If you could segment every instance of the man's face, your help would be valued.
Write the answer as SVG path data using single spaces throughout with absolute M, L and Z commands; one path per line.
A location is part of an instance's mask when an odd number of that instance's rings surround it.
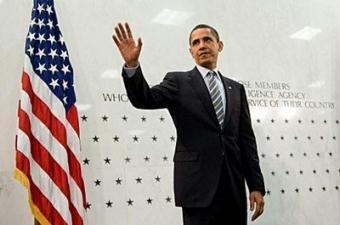
M 208 28 L 200 28 L 194 31 L 193 31 L 191 35 L 190 46 L 189 50 L 196 63 L 201 66 L 205 67 L 209 69 L 214 69 L 216 66 L 219 52 L 222 51 L 223 47 L 223 43 L 221 41 L 217 41 L 216 37 L 212 34 L 210 29 Z

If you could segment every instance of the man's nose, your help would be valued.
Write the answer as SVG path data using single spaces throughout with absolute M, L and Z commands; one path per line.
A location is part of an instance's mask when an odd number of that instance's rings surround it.
M 199 43 L 199 47 L 200 51 L 201 49 L 205 49 L 206 47 L 205 41 L 204 43 L 203 41 Z

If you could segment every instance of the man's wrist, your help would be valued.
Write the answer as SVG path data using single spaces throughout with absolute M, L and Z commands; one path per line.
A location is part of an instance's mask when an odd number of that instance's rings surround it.
M 123 67 L 123 69 L 127 77 L 130 78 L 134 76 L 136 72 L 136 71 L 139 67 L 140 65 L 138 61 L 137 64 L 135 67 L 130 67 L 125 63 Z
M 125 62 L 125 67 L 128 68 L 137 68 L 139 64 L 139 62 L 137 61 L 135 62 L 128 62 L 130 63 Z

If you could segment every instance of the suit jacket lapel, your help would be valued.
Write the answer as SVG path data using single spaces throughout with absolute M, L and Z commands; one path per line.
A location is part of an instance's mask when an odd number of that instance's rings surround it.
M 213 107 L 211 99 L 210 94 L 202 77 L 200 73 L 196 67 L 191 71 L 191 72 L 189 76 L 190 81 L 189 82 L 204 106 L 209 116 L 219 128 L 219 125 L 214 108 Z

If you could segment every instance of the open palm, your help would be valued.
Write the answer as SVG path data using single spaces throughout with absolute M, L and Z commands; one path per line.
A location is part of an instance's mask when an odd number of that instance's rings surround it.
M 138 41 L 137 46 L 134 39 L 130 28 L 128 24 L 129 23 L 124 23 L 125 27 L 121 24 L 123 23 L 118 23 L 118 26 L 115 27 L 115 33 L 112 37 L 119 50 L 121 55 L 125 62 L 127 67 L 134 67 L 138 65 L 138 61 L 141 50 L 142 44 L 141 38 L 138 38 Z

